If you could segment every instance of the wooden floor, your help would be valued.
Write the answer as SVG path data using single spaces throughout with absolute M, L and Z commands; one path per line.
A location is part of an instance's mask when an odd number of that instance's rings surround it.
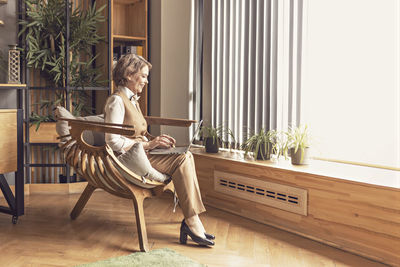
M 11 225 L 11 216 L 0 213 L 0 266 L 71 266 L 129 254 L 138 250 L 137 236 L 132 203 L 128 200 L 117 198 L 101 191 L 94 193 L 80 217 L 75 221 L 70 221 L 69 214 L 79 195 L 35 195 L 27 197 L 25 215 L 21 217 L 16 225 Z M 199 247 L 192 243 L 185 245 L 178 244 L 179 230 L 182 213 L 178 208 L 176 213 L 172 213 L 172 196 L 166 194 L 162 197 L 145 200 L 145 213 L 150 246 L 154 249 L 167 247 L 208 266 L 306 266 L 357 266 L 368 267 L 384 265 L 307 239 L 212 208 L 200 216 L 208 232 L 216 234 L 216 245 L 212 248 Z M 4 205 L 4 199 L 0 199 L 0 204 Z

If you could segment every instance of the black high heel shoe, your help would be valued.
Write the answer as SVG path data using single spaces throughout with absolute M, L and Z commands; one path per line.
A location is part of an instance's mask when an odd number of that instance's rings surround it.
M 204 233 L 207 239 L 212 240 L 216 239 L 215 238 L 215 236 L 211 234 L 205 233 Z
M 186 244 L 187 242 L 187 236 L 189 235 L 193 241 L 199 244 L 199 245 L 208 246 L 213 246 L 215 243 L 213 241 L 206 238 L 206 239 L 203 238 L 195 235 L 190 229 L 185 222 L 185 220 L 183 220 L 181 224 L 180 233 L 180 243 L 182 244 Z

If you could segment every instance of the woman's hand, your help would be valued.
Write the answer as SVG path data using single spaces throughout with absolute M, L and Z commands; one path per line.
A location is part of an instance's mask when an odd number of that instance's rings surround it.
M 171 145 L 171 147 L 175 146 L 176 142 L 176 140 L 172 137 L 166 134 L 162 134 L 161 137 L 166 138 L 168 139 Z
M 169 135 L 163 134 L 163 135 L 155 137 L 155 138 L 148 142 L 143 143 L 143 146 L 145 150 L 151 150 L 155 148 L 169 148 L 174 146 L 176 142 L 174 138 L 170 137 Z

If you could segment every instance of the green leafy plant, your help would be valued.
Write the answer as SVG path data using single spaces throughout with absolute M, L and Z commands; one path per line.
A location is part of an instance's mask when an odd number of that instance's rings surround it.
M 288 139 L 288 148 L 291 149 L 291 157 L 293 158 L 295 153 L 297 153 L 300 149 L 301 156 L 299 165 L 304 159 L 305 149 L 310 147 L 310 138 L 309 134 L 308 127 L 307 125 L 301 125 L 297 127 L 291 127 L 287 133 Z
M 270 153 L 272 152 L 274 145 L 276 133 L 276 131 L 271 130 L 266 132 L 264 128 L 262 128 L 258 133 L 254 134 L 247 139 L 242 145 L 242 150 L 246 151 L 245 152 L 245 157 L 247 156 L 249 152 L 253 152 L 253 156 L 255 159 L 259 159 L 266 160 L 270 158 Z
M 62 105 L 65 101 L 66 95 L 70 93 L 74 115 L 80 115 L 81 112 L 91 113 L 91 109 L 86 106 L 88 95 L 84 92 L 84 88 L 90 86 L 98 86 L 102 83 L 99 70 L 94 67 L 94 62 L 97 57 L 92 50 L 93 46 L 97 44 L 105 38 L 98 34 L 97 25 L 106 19 L 101 13 L 105 7 L 96 8 L 95 3 L 84 10 L 80 7 L 72 8 L 72 4 L 67 1 L 70 12 L 69 23 L 69 67 L 67 70 L 66 47 L 66 36 L 67 32 L 66 23 L 66 0 L 25 0 L 26 8 L 26 18 L 20 21 L 21 29 L 18 36 L 24 35 L 28 45 L 22 49 L 25 54 L 28 67 L 39 69 L 42 76 L 53 83 L 55 87 L 65 87 L 67 74 L 69 86 L 81 90 L 73 91 L 65 90 L 61 93 L 57 93 L 57 100 L 43 100 L 39 103 L 42 108 L 54 105 Z M 42 120 L 36 116 L 32 117 L 38 121 Z M 50 114 L 49 120 L 54 120 Z
M 208 141 L 206 140 L 212 140 L 211 144 L 215 145 L 219 148 L 219 144 L 223 142 L 229 135 L 233 141 L 233 143 L 236 143 L 236 141 L 233 133 L 227 126 L 221 125 L 214 127 L 211 125 L 203 125 L 199 132 L 199 135 L 203 138 L 205 145 Z M 219 151 L 214 151 L 217 152 Z
M 301 125 L 298 127 L 291 127 L 287 133 L 288 137 L 288 146 L 289 148 L 293 148 L 296 153 L 299 149 L 303 150 L 308 147 L 310 146 L 310 141 L 308 127 L 307 125 Z
M 276 155 L 278 159 L 281 155 L 282 156 L 286 159 L 288 159 L 289 143 L 289 132 L 287 131 L 276 131 L 275 134 L 275 140 L 273 150 L 276 154 Z
M 35 129 L 37 132 L 39 128 L 41 123 L 44 122 L 54 122 L 54 119 L 49 115 L 45 116 L 41 116 L 36 113 L 32 112 L 30 118 L 30 126 L 35 125 Z

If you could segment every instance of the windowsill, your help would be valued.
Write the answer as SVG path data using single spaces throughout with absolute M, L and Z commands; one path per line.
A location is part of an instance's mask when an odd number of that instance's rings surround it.
M 317 160 L 310 160 L 309 165 L 292 165 L 290 159 L 286 160 L 282 157 L 277 161 L 273 161 L 269 160 L 265 161 L 246 159 L 245 161 L 243 153 L 244 152 L 225 149 L 220 149 L 220 153 L 214 154 L 205 152 L 202 146 L 191 147 L 191 152 L 198 155 L 230 160 L 243 163 L 271 167 L 286 170 L 311 174 L 328 177 L 354 182 L 367 184 L 377 186 L 387 187 L 396 189 L 400 189 L 400 171 L 388 170 L 377 168 L 325 161 Z

